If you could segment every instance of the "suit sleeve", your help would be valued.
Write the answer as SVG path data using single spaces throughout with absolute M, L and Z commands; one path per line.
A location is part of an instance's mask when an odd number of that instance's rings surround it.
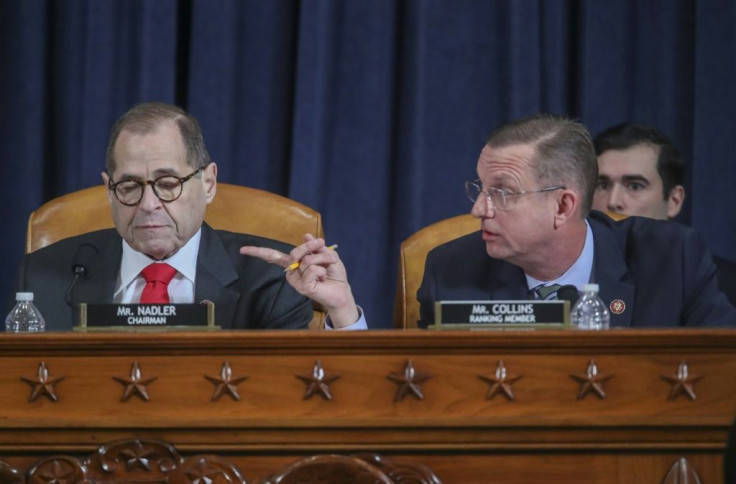
M 312 301 L 297 293 L 288 283 L 284 277 L 279 274 L 279 280 L 272 289 L 273 297 L 271 298 L 272 303 L 264 316 L 265 327 L 269 329 L 303 329 L 307 328 L 313 316 Z
M 702 241 L 692 228 L 686 233 L 682 256 L 683 264 L 684 297 L 683 306 L 683 322 L 686 327 L 700 327 L 704 326 L 719 327 L 736 326 L 736 310 L 720 290 L 718 284 L 717 269 L 710 254 Z
M 259 260 L 251 260 L 250 270 L 242 273 L 237 289 L 238 297 L 235 314 L 233 318 L 233 329 L 306 329 L 313 316 L 312 301 L 296 292 L 287 282 L 280 268 Z

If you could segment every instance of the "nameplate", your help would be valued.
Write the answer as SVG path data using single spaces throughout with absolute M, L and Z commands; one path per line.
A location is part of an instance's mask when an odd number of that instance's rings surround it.
M 524 300 L 520 301 L 440 301 L 435 303 L 435 324 L 428 328 L 433 329 L 547 329 L 571 327 L 570 322 L 570 302 L 565 300 L 552 300 L 548 301 L 534 300 Z
M 204 304 L 94 304 L 80 303 L 79 308 L 79 325 L 73 328 L 82 331 L 95 330 L 134 331 L 159 330 L 178 330 L 218 329 L 214 322 L 214 305 L 211 301 Z

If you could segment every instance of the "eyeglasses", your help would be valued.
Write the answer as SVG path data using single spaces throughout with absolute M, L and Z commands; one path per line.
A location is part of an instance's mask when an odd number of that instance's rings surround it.
M 119 202 L 127 206 L 135 206 L 139 204 L 143 197 L 144 190 L 146 185 L 150 185 L 157 198 L 164 202 L 172 202 L 178 199 L 181 195 L 183 191 L 183 184 L 206 168 L 206 166 L 201 166 L 190 174 L 184 177 L 178 177 L 174 175 L 166 175 L 159 177 L 154 180 L 146 180 L 130 179 L 122 180 L 113 184 L 111 178 L 107 189 L 113 191 Z
M 552 191 L 567 188 L 564 186 L 553 186 L 536 190 L 513 192 L 508 190 L 492 187 L 486 189 L 482 189 L 482 182 L 479 180 L 465 182 L 466 193 L 471 202 L 475 203 L 481 194 L 485 193 L 490 207 L 500 210 L 506 210 L 509 200 L 514 197 L 528 194 Z

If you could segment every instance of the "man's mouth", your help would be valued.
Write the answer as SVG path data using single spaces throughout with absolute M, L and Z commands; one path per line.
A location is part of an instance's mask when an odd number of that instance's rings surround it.
M 497 233 L 489 231 L 490 230 L 483 229 L 482 234 L 482 239 L 485 241 L 494 241 L 500 237 L 501 236 Z
M 143 225 L 139 225 L 136 227 L 137 229 L 148 230 L 152 230 L 164 228 L 166 227 L 166 225 L 160 224 L 147 224 Z

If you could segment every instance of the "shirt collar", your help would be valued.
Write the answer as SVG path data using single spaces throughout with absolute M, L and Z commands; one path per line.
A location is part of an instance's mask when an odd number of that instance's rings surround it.
M 194 283 L 196 275 L 196 265 L 201 236 L 201 227 L 190 240 L 172 256 L 164 261 L 174 268 L 184 277 Z M 123 239 L 123 251 L 120 272 L 122 287 L 127 287 L 140 273 L 147 266 L 157 261 L 134 249 Z
M 594 256 L 594 240 L 592 230 L 586 219 L 586 236 L 582 252 L 578 258 L 574 263 L 567 271 L 557 278 L 551 281 L 541 281 L 525 274 L 529 290 L 531 290 L 543 284 L 548 285 L 552 284 L 567 285 L 573 285 L 579 289 L 585 284 L 590 282 L 593 268 Z

